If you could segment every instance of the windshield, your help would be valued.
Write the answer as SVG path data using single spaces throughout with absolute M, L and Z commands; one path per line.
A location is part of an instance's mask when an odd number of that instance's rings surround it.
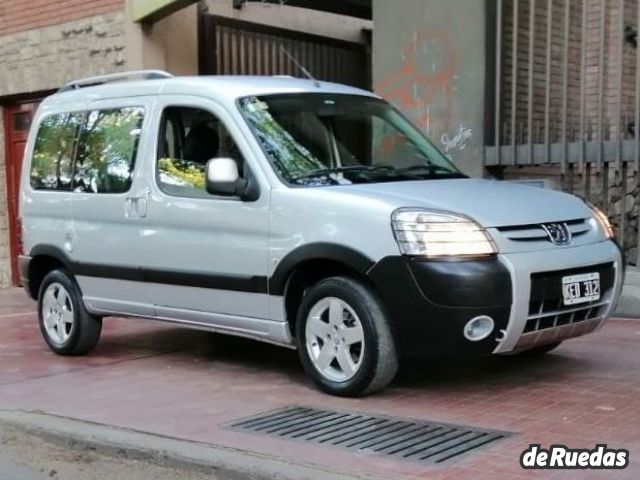
M 322 186 L 430 179 L 464 178 L 460 171 L 407 120 L 388 103 L 375 98 L 353 95 L 303 93 L 241 98 L 239 102 L 241 111 L 255 134 L 262 148 L 278 173 L 289 184 L 303 186 Z

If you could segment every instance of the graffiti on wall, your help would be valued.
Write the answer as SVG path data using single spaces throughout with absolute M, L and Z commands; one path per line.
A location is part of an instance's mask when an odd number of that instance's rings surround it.
M 424 132 L 431 138 L 440 140 L 443 150 L 450 156 L 464 149 L 473 132 L 461 124 L 456 128 L 453 121 L 453 110 L 454 92 L 459 63 L 457 51 L 446 31 L 431 30 L 424 32 L 416 33 L 411 42 L 403 48 L 399 67 L 391 71 L 376 84 L 376 91 L 399 108 Z
M 443 150 L 449 157 L 453 157 L 455 153 L 465 150 L 468 141 L 473 135 L 472 129 L 466 127 L 462 124 L 460 124 L 456 133 L 451 135 L 448 133 L 443 133 L 440 138 Z

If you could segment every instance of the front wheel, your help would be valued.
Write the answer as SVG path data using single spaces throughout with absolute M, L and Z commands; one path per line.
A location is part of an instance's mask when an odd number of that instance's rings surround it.
M 299 309 L 296 334 L 300 359 L 307 373 L 321 390 L 337 396 L 356 396 L 372 393 L 386 387 L 394 378 L 398 368 L 398 359 L 387 316 L 375 293 L 366 285 L 350 278 L 342 277 L 333 277 L 322 281 L 311 288 L 305 296 Z
M 49 272 L 43 280 L 39 291 L 38 302 L 38 313 L 41 332 L 48 346 L 56 353 L 62 355 L 84 355 L 93 349 L 97 343 L 100 336 L 102 325 L 101 319 L 94 317 L 87 312 L 78 286 L 65 270 L 60 269 Z

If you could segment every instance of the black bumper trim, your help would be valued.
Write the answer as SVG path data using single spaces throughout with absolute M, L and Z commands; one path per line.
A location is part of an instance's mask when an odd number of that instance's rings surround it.
M 461 357 L 491 354 L 498 344 L 497 340 L 502 329 L 506 329 L 511 311 L 511 280 L 507 270 L 497 259 L 453 262 L 435 262 L 419 261 L 400 256 L 392 256 L 383 259 L 374 265 L 368 274 L 392 320 L 392 327 L 399 352 L 407 356 Z M 464 338 L 463 329 L 468 321 L 480 315 L 490 316 L 495 321 L 495 330 L 485 339 L 474 343 Z M 477 262 L 489 262 L 481 265 Z

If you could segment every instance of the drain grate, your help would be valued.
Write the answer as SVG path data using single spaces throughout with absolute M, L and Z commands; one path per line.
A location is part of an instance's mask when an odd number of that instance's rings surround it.
M 512 434 L 505 432 L 473 428 L 457 425 L 380 416 L 358 413 L 323 410 L 298 406 L 293 406 L 230 423 L 231 429 L 267 435 L 274 437 L 342 448 L 350 451 L 372 453 L 431 464 L 444 462 L 493 443 Z

